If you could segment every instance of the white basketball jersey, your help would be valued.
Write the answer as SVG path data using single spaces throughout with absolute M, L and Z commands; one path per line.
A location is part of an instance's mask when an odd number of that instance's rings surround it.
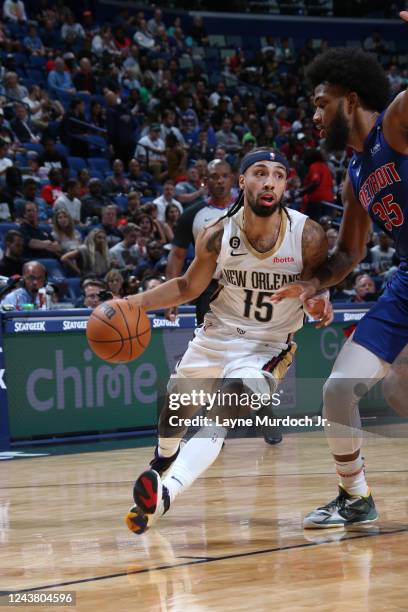
M 303 269 L 302 250 L 302 233 L 307 216 L 293 210 L 288 210 L 291 222 L 283 212 L 279 235 L 275 246 L 268 252 L 260 253 L 251 246 L 242 227 L 243 211 L 223 221 L 224 231 L 220 253 L 217 260 L 217 267 L 220 272 L 219 290 L 210 305 L 211 311 L 222 323 L 232 327 L 245 338 L 285 345 L 290 335 L 302 327 L 304 315 L 301 301 L 297 299 L 285 299 L 275 305 L 269 299 L 273 292 L 287 283 L 298 280 Z

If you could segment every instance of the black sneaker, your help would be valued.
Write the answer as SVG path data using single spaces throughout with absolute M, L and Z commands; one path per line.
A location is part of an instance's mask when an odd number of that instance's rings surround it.
M 365 497 L 361 496 L 352 496 L 339 485 L 339 494 L 336 499 L 321 507 L 317 508 L 305 517 L 302 525 L 306 529 L 342 527 L 373 522 L 378 519 L 378 514 L 376 510 L 374 501 L 371 494 Z
M 154 453 L 154 457 L 149 464 L 152 469 L 157 472 L 160 476 L 167 470 L 168 470 L 177 457 L 180 451 L 180 446 L 175 454 L 170 457 L 160 457 L 158 454 L 158 446 L 156 446 Z

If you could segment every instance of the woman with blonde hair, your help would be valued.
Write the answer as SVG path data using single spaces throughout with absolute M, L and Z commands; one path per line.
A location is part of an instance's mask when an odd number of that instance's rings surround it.
M 63 254 L 79 247 L 82 243 L 82 238 L 80 232 L 75 227 L 73 217 L 64 209 L 60 209 L 53 213 L 52 223 L 53 225 L 52 235 L 55 241 L 56 241 L 61 245 Z
M 93 274 L 102 279 L 112 266 L 111 258 L 109 251 L 106 234 L 104 230 L 100 228 L 96 228 L 90 232 L 81 246 L 64 254 L 61 258 L 61 263 L 67 265 L 76 275 L 83 276 Z
M 123 286 L 124 284 L 124 280 L 122 275 L 119 270 L 115 269 L 111 269 L 106 275 L 104 279 L 108 291 L 112 293 L 113 298 L 122 298 L 124 295 L 124 290 Z

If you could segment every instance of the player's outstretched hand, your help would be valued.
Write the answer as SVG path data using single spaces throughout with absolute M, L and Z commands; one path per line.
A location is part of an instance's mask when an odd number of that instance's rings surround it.
M 400 18 L 405 21 L 408 22 L 408 11 L 401 11 L 399 14 Z
M 317 329 L 328 326 L 333 321 L 334 317 L 333 307 L 330 301 L 328 291 L 325 294 L 316 296 L 305 300 L 304 305 L 306 311 L 317 323 L 316 327 Z
M 288 284 L 275 291 L 271 297 L 271 301 L 276 303 L 286 298 L 298 298 L 304 302 L 306 300 L 315 296 L 317 292 L 315 284 L 309 281 L 299 281 Z

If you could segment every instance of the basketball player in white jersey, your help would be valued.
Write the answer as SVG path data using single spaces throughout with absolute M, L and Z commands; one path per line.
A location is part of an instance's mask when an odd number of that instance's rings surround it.
M 287 211 L 282 202 L 289 166 L 283 154 L 269 148 L 260 148 L 250 152 L 242 159 L 239 178 L 240 194 L 236 202 L 223 217 L 205 227 L 197 238 L 195 258 L 185 274 L 154 289 L 127 299 L 147 310 L 166 308 L 191 301 L 206 288 L 218 265 L 221 273 L 220 285 L 202 327 L 198 329 L 169 383 L 169 392 L 182 391 L 195 381 L 213 381 L 222 392 L 239 385 L 253 393 L 271 394 L 291 363 L 296 346 L 293 340 L 294 333 L 302 327 L 304 319 L 303 305 L 298 298 L 273 306 L 270 299 L 274 291 L 292 279 L 309 279 L 327 257 L 328 245 L 324 230 L 316 223 L 297 211 Z M 150 469 L 142 473 L 135 483 L 133 494 L 135 503 L 126 516 L 127 525 L 134 533 L 143 533 L 169 508 L 174 499 L 205 471 L 217 458 L 228 429 L 215 423 L 205 426 L 180 449 L 180 442 L 186 430 L 169 428 L 170 417 L 173 413 L 169 402 L 160 415 L 159 440 Z M 308 313 L 325 325 L 332 321 L 332 309 L 326 292 L 304 305 Z M 183 416 L 192 416 L 190 407 Z M 162 480 L 161 475 L 168 469 L 168 475 Z

